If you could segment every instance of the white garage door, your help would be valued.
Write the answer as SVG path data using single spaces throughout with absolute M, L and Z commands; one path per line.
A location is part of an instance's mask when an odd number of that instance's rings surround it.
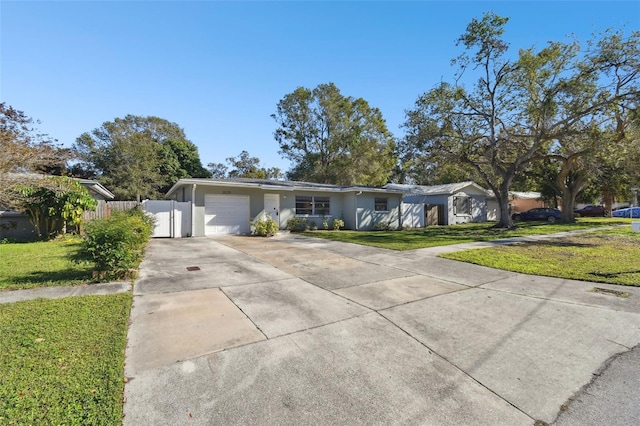
M 249 233 L 250 229 L 249 221 L 250 221 L 249 196 L 223 195 L 205 195 L 205 235 L 226 234 L 242 234 Z

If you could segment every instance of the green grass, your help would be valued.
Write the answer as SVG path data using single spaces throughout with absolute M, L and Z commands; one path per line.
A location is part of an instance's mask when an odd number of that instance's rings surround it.
M 633 233 L 629 227 L 604 230 L 564 238 L 483 249 L 471 250 L 447 254 L 442 257 L 520 273 L 622 285 L 640 286 L 640 233 Z
M 0 290 L 9 290 L 48 286 L 73 285 L 92 281 L 92 266 L 88 263 L 77 263 L 71 259 L 79 251 L 81 240 L 77 238 L 69 237 L 62 239 L 45 242 L 15 243 L 0 244 Z
M 76 297 L 53 300 L 36 300 L 0 305 L 0 416 L 0 425 L 118 425 L 122 423 L 123 376 L 124 355 L 128 319 L 131 305 L 131 293 L 113 295 Z
M 605 226 L 611 226 L 630 223 L 631 219 L 591 218 L 579 218 L 576 223 L 569 224 L 538 222 L 526 222 L 518 223 L 517 228 L 509 230 L 493 228 L 494 223 L 477 223 L 460 225 L 427 227 L 423 229 L 400 231 L 316 231 L 303 233 L 304 235 L 338 241 L 378 247 L 395 250 L 407 250 L 463 243 L 485 241 L 522 236 L 547 234 Z

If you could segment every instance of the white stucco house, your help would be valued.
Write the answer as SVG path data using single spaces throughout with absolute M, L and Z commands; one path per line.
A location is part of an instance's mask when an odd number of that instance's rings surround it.
M 388 184 L 383 187 L 387 189 L 399 190 L 403 192 L 403 226 L 416 227 L 435 225 L 449 225 L 473 222 L 487 222 L 487 197 L 491 194 L 486 189 L 471 181 L 429 186 L 406 184 Z
M 323 220 L 343 219 L 346 229 L 359 230 L 369 230 L 379 223 L 384 223 L 393 228 L 401 227 L 401 207 L 403 191 L 398 189 L 357 186 L 342 186 L 304 182 L 251 179 L 180 179 L 166 194 L 166 198 L 182 203 L 186 202 L 190 203 L 191 217 L 188 236 L 204 236 L 220 234 L 250 234 L 250 222 L 264 214 L 268 214 L 277 222 L 280 229 L 286 229 L 288 220 L 298 217 L 314 221 L 321 230 Z

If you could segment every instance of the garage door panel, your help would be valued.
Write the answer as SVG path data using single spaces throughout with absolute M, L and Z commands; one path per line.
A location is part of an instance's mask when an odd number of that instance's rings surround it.
M 226 234 L 240 234 L 249 233 L 249 223 L 250 219 L 249 206 L 249 196 L 215 195 L 205 195 L 205 235 Z

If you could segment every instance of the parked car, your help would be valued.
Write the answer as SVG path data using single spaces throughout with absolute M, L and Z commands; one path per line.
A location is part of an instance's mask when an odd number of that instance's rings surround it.
M 629 218 L 640 218 L 640 207 L 633 207 L 629 208 L 625 208 L 617 210 L 612 212 L 612 217 Z
M 562 218 L 562 214 L 560 210 L 553 208 L 535 208 L 524 212 L 514 213 L 511 218 L 515 221 L 546 221 L 552 223 Z
M 574 214 L 577 216 L 602 217 L 607 217 L 609 213 L 604 206 L 588 205 L 580 209 L 574 210 Z

